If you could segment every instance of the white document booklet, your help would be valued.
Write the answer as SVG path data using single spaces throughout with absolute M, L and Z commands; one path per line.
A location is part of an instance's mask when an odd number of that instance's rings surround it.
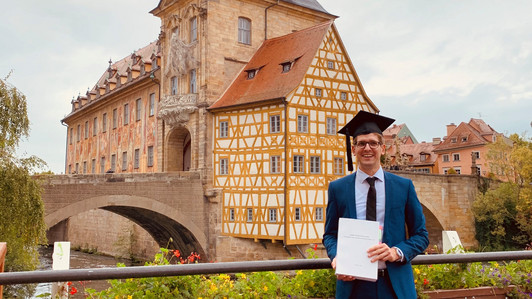
M 340 218 L 339 223 L 336 262 L 336 274 L 350 275 L 362 280 L 373 281 L 377 281 L 378 266 L 378 262 L 372 263 L 368 255 L 367 250 L 371 247 L 379 243 L 381 234 L 378 222 L 346 218 Z

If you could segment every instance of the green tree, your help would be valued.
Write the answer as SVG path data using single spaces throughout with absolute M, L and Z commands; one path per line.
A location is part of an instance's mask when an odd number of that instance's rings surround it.
M 7 243 L 7 251 L 5 267 L 5 272 L 35 270 L 39 263 L 37 247 L 45 241 L 44 206 L 41 197 L 41 188 L 38 182 L 31 177 L 31 173 L 44 167 L 45 163 L 37 157 L 19 158 L 14 153 L 21 139 L 29 135 L 29 120 L 27 114 L 27 106 L 25 96 L 13 86 L 6 82 L 9 76 L 4 79 L 0 79 L 0 208 L 0 241 Z M 5 286 L 4 293 L 7 297 L 29 297 L 32 287 L 26 285 L 21 287 Z
M 488 147 L 487 160 L 494 175 L 505 182 L 497 184 L 486 192 L 478 195 L 473 206 L 473 212 L 475 216 L 477 239 L 482 246 L 490 250 L 522 249 L 532 242 L 532 145 L 531 139 L 513 133 L 509 138 L 502 137 Z

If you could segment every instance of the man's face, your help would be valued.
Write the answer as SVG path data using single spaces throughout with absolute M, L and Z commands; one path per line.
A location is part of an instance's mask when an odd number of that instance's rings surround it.
M 355 154 L 357 163 L 360 169 L 369 175 L 374 175 L 380 166 L 380 160 L 381 156 L 385 153 L 385 145 L 381 142 L 378 134 L 374 133 L 364 135 L 360 135 L 356 137 L 356 143 L 352 145 L 352 150 Z M 361 143 L 365 146 L 360 147 Z M 370 145 L 377 146 L 374 148 Z

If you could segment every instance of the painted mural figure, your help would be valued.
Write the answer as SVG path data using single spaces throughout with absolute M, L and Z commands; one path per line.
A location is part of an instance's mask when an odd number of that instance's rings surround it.
M 372 262 L 378 262 L 378 280 L 374 282 L 356 280 L 353 276 L 337 275 L 336 298 L 417 298 L 416 294 L 411 264 L 411 260 L 426 249 L 429 243 L 422 207 L 417 197 L 412 181 L 384 171 L 381 166 L 380 159 L 385 152 L 385 146 L 382 132 L 395 120 L 365 111 L 360 111 L 339 133 L 346 135 L 349 171 L 353 170 L 351 159 L 351 150 L 355 153 L 358 168 L 355 173 L 329 183 L 325 230 L 323 241 L 328 255 L 332 262 L 332 267 L 336 268 L 337 239 L 338 235 L 338 221 L 341 217 L 378 221 L 383 231 L 382 242 L 368 249 L 368 255 Z M 350 137 L 354 138 L 353 146 L 350 145 Z

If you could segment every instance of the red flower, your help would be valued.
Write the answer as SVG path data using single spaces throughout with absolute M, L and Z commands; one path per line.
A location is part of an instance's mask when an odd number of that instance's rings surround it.
M 78 292 L 76 288 L 74 287 L 72 287 L 70 293 L 72 295 L 76 294 Z
M 66 285 L 71 286 L 72 284 L 72 282 L 70 281 L 66 283 L 68 284 Z
M 428 280 L 425 278 L 424 277 L 423 284 L 425 285 L 429 284 L 429 280 Z
M 318 246 L 317 242 L 314 246 L 314 251 L 316 251 L 318 247 Z
M 180 256 L 180 251 L 176 249 L 176 250 L 173 251 L 174 256 L 177 258 L 181 257 Z

